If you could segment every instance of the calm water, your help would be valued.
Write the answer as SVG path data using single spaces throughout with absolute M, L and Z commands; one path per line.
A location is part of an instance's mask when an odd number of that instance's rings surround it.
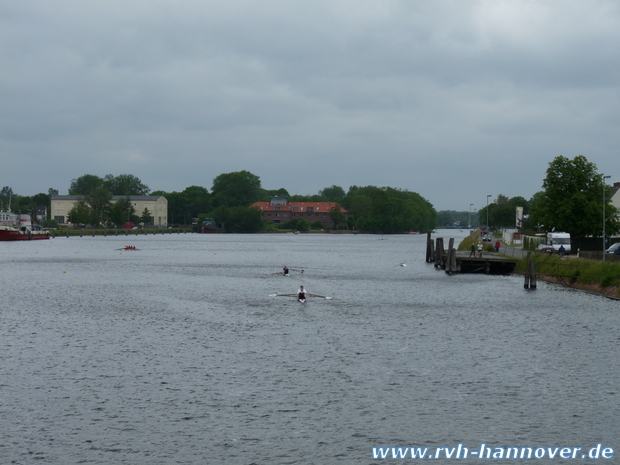
M 619 372 L 620 302 L 543 284 L 534 292 L 523 290 L 523 278 L 476 275 L 447 275 L 424 262 L 425 236 L 249 235 L 187 235 L 62 238 L 24 243 L 0 243 L 2 306 L 0 313 L 0 464 L 372 464 L 372 446 L 454 446 L 460 443 L 475 450 L 482 442 L 495 446 L 574 446 L 588 448 L 600 443 L 620 450 Z M 294 293 L 301 283 L 312 293 L 333 296 L 333 300 L 311 299 L 303 305 L 288 297 L 268 297 L 273 293 Z M 306 271 L 287 278 L 275 274 L 284 265 Z M 446 239 L 463 237 L 459 231 L 441 234 Z M 126 245 L 136 245 L 137 251 L 114 250 Z

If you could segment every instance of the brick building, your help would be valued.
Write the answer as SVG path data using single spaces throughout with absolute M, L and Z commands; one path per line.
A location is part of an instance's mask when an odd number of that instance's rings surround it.
M 329 214 L 332 208 L 339 207 L 341 212 L 348 218 L 348 212 L 343 208 L 334 202 L 288 202 L 286 198 L 282 197 L 273 197 L 270 202 L 256 202 L 250 206 L 260 209 L 262 218 L 266 221 L 278 224 L 282 223 L 286 223 L 295 218 L 300 218 L 312 223 L 319 221 L 328 229 L 333 227 L 333 223 Z

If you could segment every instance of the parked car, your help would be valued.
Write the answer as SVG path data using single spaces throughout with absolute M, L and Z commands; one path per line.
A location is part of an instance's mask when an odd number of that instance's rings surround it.
M 484 241 L 489 241 L 489 243 L 492 239 L 491 235 L 488 233 L 484 233 L 482 239 Z
M 617 243 L 612 244 L 606 251 L 607 254 L 613 254 L 620 255 L 620 242 L 615 242 Z
M 539 244 L 537 248 L 536 249 L 537 252 L 541 252 L 554 253 L 558 252 L 560 246 L 556 246 L 547 244 Z

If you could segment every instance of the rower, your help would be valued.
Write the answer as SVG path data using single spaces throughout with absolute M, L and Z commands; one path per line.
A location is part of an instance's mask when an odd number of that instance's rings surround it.
M 289 274 L 289 270 L 287 266 L 285 265 L 283 268 L 283 273 L 284 275 L 288 275 Z
M 305 290 L 303 285 L 301 285 L 297 292 L 297 296 L 298 300 L 305 300 L 306 296 L 306 290 Z

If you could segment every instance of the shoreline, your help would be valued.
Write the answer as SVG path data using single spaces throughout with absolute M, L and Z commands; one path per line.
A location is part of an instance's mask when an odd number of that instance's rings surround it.
M 602 288 L 596 284 L 575 283 L 571 285 L 567 285 L 559 279 L 547 276 L 539 276 L 538 279 L 546 282 L 567 288 L 585 292 L 589 294 L 596 295 L 608 298 L 612 300 L 620 301 L 620 287 L 616 286 L 612 286 L 607 288 Z

